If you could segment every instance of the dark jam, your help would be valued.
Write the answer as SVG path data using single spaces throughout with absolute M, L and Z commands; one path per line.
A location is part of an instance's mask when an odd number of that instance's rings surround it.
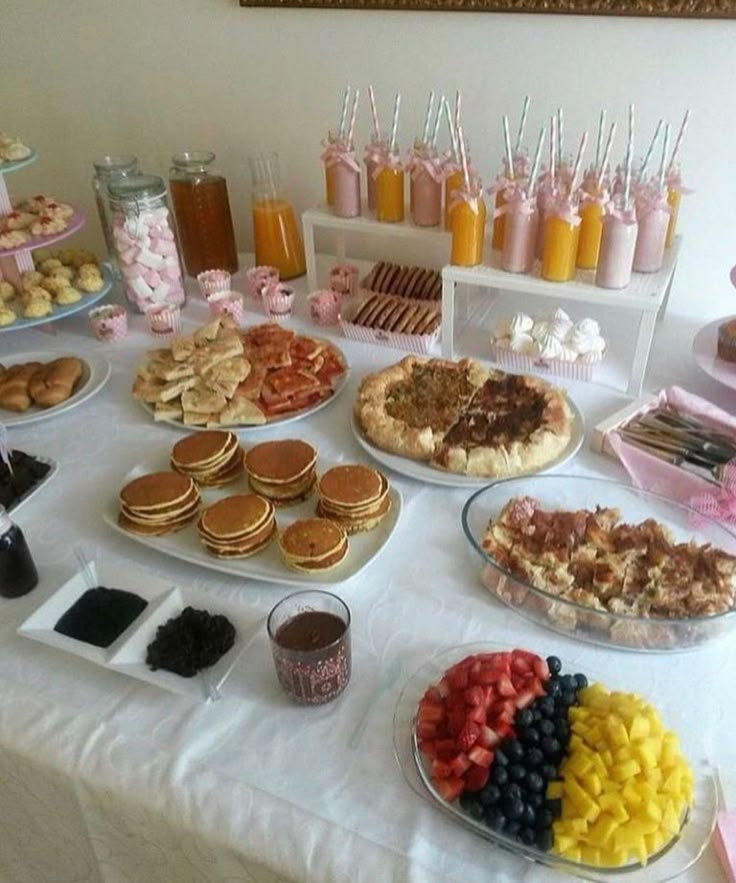
M 91 645 L 103 648 L 110 646 L 131 624 L 147 606 L 147 602 L 133 593 L 123 590 L 98 587 L 86 591 L 62 616 L 55 625 L 54 630 L 59 633 Z
M 237 630 L 225 616 L 220 614 L 212 615 L 207 611 L 186 607 L 180 614 L 158 627 L 154 641 L 147 647 L 146 662 L 152 670 L 163 669 L 185 677 L 192 677 L 200 671 L 213 665 L 233 647 Z
M 306 611 L 296 615 L 281 626 L 275 636 L 276 643 L 281 647 L 287 650 L 302 652 L 309 652 L 326 648 L 341 638 L 346 631 L 346 623 L 336 615 L 321 611 Z
M 21 451 L 13 450 L 10 456 L 10 461 L 12 465 L 12 473 L 4 462 L 0 460 L 0 504 L 10 512 L 20 499 L 26 495 L 35 485 L 42 481 L 50 470 L 50 466 L 37 460 Z
M 38 574 L 29 549 L 22 532 L 18 527 L 10 522 L 2 507 L 0 507 L 0 517 L 2 521 L 2 535 L 0 535 L 0 595 L 7 598 L 15 598 L 24 595 L 33 589 L 38 584 Z

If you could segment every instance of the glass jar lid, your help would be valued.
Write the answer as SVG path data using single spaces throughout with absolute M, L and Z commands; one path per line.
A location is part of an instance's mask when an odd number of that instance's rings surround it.
M 215 153 L 211 151 L 182 151 L 172 156 L 172 162 L 176 167 L 189 170 L 205 167 L 214 161 L 215 157 Z
M 137 166 L 138 160 L 136 156 L 132 155 L 105 155 L 93 161 L 93 166 L 96 172 L 102 174 L 118 174 L 133 170 Z
M 166 197 L 166 185 L 162 177 L 151 175 L 135 175 L 115 181 L 109 185 L 110 204 L 118 209 L 131 204 L 142 206 Z

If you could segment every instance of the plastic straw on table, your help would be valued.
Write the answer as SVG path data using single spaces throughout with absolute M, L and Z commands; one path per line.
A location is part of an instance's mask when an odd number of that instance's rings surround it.
M 658 192 L 662 193 L 664 187 L 667 159 L 667 155 L 669 151 L 669 146 L 671 130 L 671 126 L 668 122 L 665 127 L 665 131 L 660 164 L 657 181 L 658 187 Z
M 371 110 L 373 126 L 374 140 L 379 142 L 380 138 L 380 130 L 376 104 L 374 91 L 372 85 L 369 85 L 368 89 L 370 106 Z
M 525 97 L 516 142 L 514 154 L 518 154 L 520 152 L 530 104 L 530 98 L 527 94 Z
M 425 116 L 423 131 L 421 140 L 423 144 L 427 143 L 429 136 L 429 130 L 431 122 L 431 118 L 434 105 L 434 101 L 435 95 L 434 91 L 430 91 Z
M 513 155 L 511 149 L 508 117 L 504 114 L 503 119 L 503 128 L 505 151 L 506 156 L 507 176 L 512 182 L 515 176 L 514 172 Z
M 600 115 L 596 148 L 595 163 L 594 167 L 597 172 L 600 167 L 601 156 L 601 152 L 603 145 L 603 139 L 606 116 L 606 110 L 602 108 Z
M 345 125 L 347 118 L 347 112 L 351 88 L 349 84 L 345 89 L 339 122 L 338 132 L 338 136 L 342 141 L 345 136 Z
M 391 154 L 394 154 L 396 150 L 396 141 L 398 129 L 398 123 L 401 98 L 401 93 L 397 93 L 395 97 L 393 116 L 389 149 Z
M 352 149 L 354 145 L 354 134 L 357 115 L 357 110 L 360 94 L 360 90 L 356 89 L 353 96 L 353 102 L 347 138 L 347 145 L 348 149 Z
M 646 153 L 637 174 L 637 180 L 641 181 L 642 180 L 647 168 L 660 133 L 664 124 L 664 120 L 660 118 Z
M 684 116 L 673 150 L 672 156 L 668 165 L 667 172 L 671 171 L 674 167 L 689 120 L 690 114 L 690 109 L 687 109 Z
M 545 136 L 545 129 L 543 126 L 540 130 L 528 182 L 527 197 L 531 196 L 536 189 L 536 181 L 539 169 L 543 144 Z

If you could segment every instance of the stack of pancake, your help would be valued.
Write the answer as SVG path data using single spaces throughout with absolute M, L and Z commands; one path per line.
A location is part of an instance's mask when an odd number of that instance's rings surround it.
M 317 484 L 319 499 L 317 514 L 322 517 L 331 519 L 338 524 L 349 534 L 370 530 L 376 527 L 391 509 L 388 481 L 382 474 L 371 468 L 361 465 L 342 465 L 330 469 L 321 476 Z
M 317 460 L 317 451 L 306 442 L 293 439 L 287 439 L 262 443 L 250 449 L 245 456 L 244 463 L 250 486 L 253 491 L 269 499 L 277 506 L 284 506 L 302 502 L 312 491 L 316 477 L 315 465 Z
M 171 466 L 175 471 L 192 478 L 199 486 L 220 486 L 225 485 L 237 479 L 243 471 L 243 452 L 236 435 L 230 431 L 214 430 L 194 433 L 176 443 L 172 451 L 171 458 Z
M 200 538 L 209 553 L 220 558 L 245 558 L 257 553 L 267 545 L 276 532 L 275 509 L 271 502 L 255 494 L 242 494 L 224 498 L 203 510 L 197 525 Z
M 280 551 L 285 562 L 290 569 L 301 572 L 315 573 L 328 571 L 338 566 L 347 556 L 349 549 L 348 537 L 344 530 L 333 521 L 323 518 L 309 518 L 296 521 L 280 533 L 279 540 Z
M 195 518 L 199 510 L 200 494 L 197 486 L 192 478 L 173 472 L 159 472 L 140 476 L 124 486 L 119 494 L 120 506 L 118 521 L 123 528 L 133 532 L 150 535 L 163 535 L 177 531 L 184 527 Z

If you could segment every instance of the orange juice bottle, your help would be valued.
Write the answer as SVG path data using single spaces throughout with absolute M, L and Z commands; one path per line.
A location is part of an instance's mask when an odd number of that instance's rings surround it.
M 575 218 L 564 216 L 554 210 L 545 220 L 544 240 L 541 271 L 542 278 L 548 281 L 559 282 L 570 281 L 574 276 L 579 236 L 579 222 L 575 224 Z
M 280 191 L 277 154 L 255 156 L 249 159 L 253 185 L 252 208 L 256 264 L 277 267 L 282 281 L 303 275 L 306 271 L 304 248 L 293 207 Z
M 464 179 L 462 169 L 455 163 L 449 162 L 445 164 L 445 178 L 444 193 L 445 197 L 444 220 L 444 229 L 448 231 L 452 230 L 451 221 L 451 208 L 453 208 L 457 197 L 453 197 L 453 193 L 460 190 L 463 186 Z
M 585 202 L 579 210 L 581 221 L 579 228 L 579 240 L 576 265 L 582 269 L 595 269 L 598 261 L 603 226 L 602 221 L 603 210 L 600 201 L 596 198 Z M 599 196 L 596 192 L 595 197 Z
M 677 185 L 669 185 L 668 190 L 667 201 L 671 208 L 671 212 L 666 236 L 665 247 L 669 248 L 672 246 L 676 232 L 677 223 L 682 194 L 681 186 Z
M 450 263 L 457 266 L 475 266 L 482 263 L 483 255 L 483 244 L 485 231 L 486 211 L 481 188 L 474 189 L 471 194 L 463 187 L 461 192 L 466 198 L 459 198 L 452 211 L 452 239 Z
M 404 221 L 404 170 L 396 155 L 389 154 L 386 160 L 375 179 L 376 220 L 384 222 L 396 223 Z

